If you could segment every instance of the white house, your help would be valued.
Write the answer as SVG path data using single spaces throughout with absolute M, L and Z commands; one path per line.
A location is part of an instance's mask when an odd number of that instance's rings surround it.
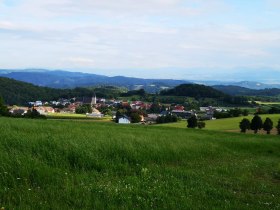
M 118 123 L 121 124 L 130 124 L 131 122 L 129 118 L 125 116 L 122 116 L 124 117 L 120 117 L 118 120 Z

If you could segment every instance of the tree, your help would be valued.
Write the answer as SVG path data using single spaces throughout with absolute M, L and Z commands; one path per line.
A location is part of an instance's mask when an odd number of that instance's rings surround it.
M 131 119 L 131 123 L 139 123 L 141 121 L 141 117 L 137 112 L 133 112 L 130 116 Z
M 229 114 L 233 117 L 239 117 L 242 113 L 241 109 L 237 108 L 233 109 L 231 109 L 229 110 Z
M 250 129 L 250 121 L 247 119 L 245 118 L 240 122 L 239 126 L 241 130 L 242 133 L 246 133 L 247 130 Z
M 279 136 L 280 134 L 280 120 L 279 118 L 278 123 L 276 127 L 278 134 Z
M 197 124 L 198 128 L 200 129 L 205 128 L 205 124 L 206 126 L 205 122 L 201 121 L 200 120 Z
M 243 117 L 244 116 L 248 116 L 249 114 L 249 110 L 248 109 L 244 109 L 242 112 Z
M 46 116 L 45 115 L 41 115 L 35 108 L 31 108 L 33 109 L 27 111 L 27 113 L 23 116 L 26 118 L 30 118 L 34 119 L 38 118 L 42 119 L 46 119 Z
M 86 105 L 81 105 L 77 107 L 75 111 L 77 114 L 81 114 L 92 113 L 92 109 L 91 105 L 90 105 L 84 104 Z
M 188 123 L 187 127 L 190 128 L 196 128 L 198 125 L 197 119 L 195 115 L 191 116 L 187 121 Z
M 3 98 L 0 96 L 0 116 L 7 116 L 9 114 L 7 106 L 5 106 Z
M 257 115 L 255 115 L 251 122 L 251 125 L 250 126 L 252 130 L 254 130 L 255 135 L 258 131 L 259 130 L 263 127 L 263 125 L 261 117 L 260 117 Z
M 263 129 L 268 133 L 266 134 L 270 134 L 270 130 L 271 131 L 273 127 L 273 123 L 271 119 L 270 118 L 266 118 L 265 122 L 264 120 Z

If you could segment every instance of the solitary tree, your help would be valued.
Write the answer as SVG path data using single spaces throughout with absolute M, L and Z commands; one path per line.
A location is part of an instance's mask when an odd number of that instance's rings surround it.
M 278 134 L 279 136 L 280 134 L 280 120 L 279 118 L 278 123 L 276 127 Z
M 201 121 L 200 120 L 197 124 L 198 128 L 200 129 L 205 128 L 205 124 L 206 126 L 205 122 Z
M 130 115 L 131 121 L 133 123 L 139 123 L 141 120 L 141 116 L 138 114 L 140 113 L 134 112 Z
M 263 127 L 263 125 L 261 117 L 260 117 L 257 115 L 255 115 L 251 122 L 251 126 L 250 126 L 252 130 L 254 130 L 255 135 L 258 131 L 259 130 Z
M 240 122 L 239 126 L 241 130 L 242 133 L 246 133 L 247 130 L 250 129 L 250 121 L 247 119 L 245 118 Z
M 5 106 L 3 98 L 0 96 L 0 117 L 2 115 L 3 116 L 7 116 L 8 114 L 8 110 L 7 106 Z
M 266 134 L 270 134 L 270 130 L 271 131 L 273 127 L 273 123 L 271 119 L 270 118 L 266 118 L 265 122 L 264 120 L 263 129 L 268 133 Z
M 190 128 L 196 128 L 198 125 L 197 119 L 195 115 L 191 116 L 187 121 L 188 123 L 187 127 Z

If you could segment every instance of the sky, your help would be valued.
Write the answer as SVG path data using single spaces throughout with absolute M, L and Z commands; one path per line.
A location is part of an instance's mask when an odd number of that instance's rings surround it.
M 269 68 L 280 72 L 280 0 L 117 0 L 0 0 L 0 68 L 7 69 L 41 68 L 52 69 L 59 69 L 88 72 L 107 75 L 117 75 L 134 76 L 146 78 L 161 78 L 194 79 L 200 78 L 215 79 L 215 74 L 223 74 L 225 78 L 236 69 L 256 69 L 256 71 L 264 71 Z

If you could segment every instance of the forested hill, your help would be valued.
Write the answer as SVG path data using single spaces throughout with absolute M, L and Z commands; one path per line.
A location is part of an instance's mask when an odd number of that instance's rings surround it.
M 16 104 L 17 105 L 22 105 L 27 104 L 25 103 L 29 101 L 42 100 L 47 101 L 52 100 L 56 100 L 59 98 L 68 98 L 76 96 L 92 96 L 93 92 L 93 91 L 85 88 L 65 89 L 56 89 L 36 86 L 29 83 L 27 83 L 11 79 L 5 78 L 0 77 L 0 96 L 2 96 L 7 104 L 12 105 Z
M 166 90 L 161 91 L 161 95 L 180 96 L 192 97 L 197 98 L 222 98 L 227 96 L 226 94 L 220 91 L 208 86 L 195 84 L 183 84 L 174 88 Z
M 265 89 L 258 90 L 252 89 L 236 86 L 228 85 L 229 86 L 221 85 L 211 86 L 215 89 L 230 95 L 237 96 L 237 95 L 248 96 L 276 96 L 280 95 L 280 89 L 277 88 Z

